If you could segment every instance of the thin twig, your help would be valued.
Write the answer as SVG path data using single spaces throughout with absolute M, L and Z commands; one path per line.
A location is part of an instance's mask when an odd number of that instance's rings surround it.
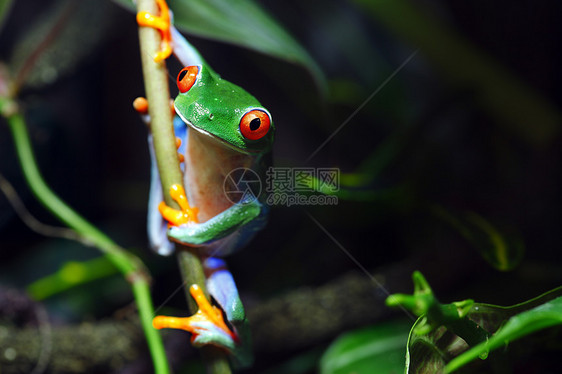
M 45 224 L 36 219 L 28 210 L 9 181 L 0 173 L 0 189 L 4 194 L 19 218 L 33 231 L 44 236 L 60 238 L 77 241 L 86 246 L 92 246 L 92 243 L 88 241 L 85 237 L 70 229 L 62 227 L 57 227 Z

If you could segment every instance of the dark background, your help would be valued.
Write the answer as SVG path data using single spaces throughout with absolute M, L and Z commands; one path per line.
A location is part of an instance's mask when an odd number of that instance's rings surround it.
M 535 129 L 540 132 L 543 124 L 529 121 L 520 132 L 511 122 L 493 115 L 481 102 L 479 84 L 464 85 L 451 76 L 464 77 L 466 61 L 455 62 L 455 49 L 444 43 L 442 53 L 451 55 L 450 71 L 435 63 L 433 52 L 401 36 L 354 3 L 343 1 L 266 1 L 261 4 L 305 47 L 327 75 L 330 91 L 324 98 L 305 69 L 238 47 L 196 37 L 188 37 L 218 73 L 257 96 L 272 114 L 278 130 L 272 156 L 276 167 L 339 167 L 342 173 L 356 173 L 362 162 L 379 153 L 383 168 L 365 170 L 376 178 L 340 200 L 337 206 L 273 207 L 268 225 L 247 248 L 231 256 L 228 261 L 242 295 L 251 306 L 303 287 L 317 287 L 359 268 L 305 213 L 312 215 L 366 270 L 377 271 L 406 262 L 433 265 L 426 276 L 443 302 L 468 298 L 500 305 L 516 304 L 559 285 L 562 277 L 560 257 L 560 152 L 561 54 L 560 3 L 556 1 L 413 1 L 422 13 L 436 18 L 464 44 L 525 90 L 552 107 L 557 115 L 555 130 L 538 143 L 532 140 Z M 159 306 L 181 282 L 175 261 L 147 252 L 145 221 L 150 172 L 145 128 L 131 106 L 133 98 L 144 95 L 136 25 L 132 14 L 110 2 L 84 2 L 88 21 L 76 29 L 74 41 L 65 40 L 68 52 L 37 68 L 19 96 L 28 124 L 39 166 L 48 184 L 61 198 L 118 242 L 143 257 L 154 277 L 154 303 Z M 64 240 L 46 238 L 32 232 L 19 220 L 4 197 L 0 197 L 0 285 L 22 289 L 31 282 L 55 271 L 67 261 L 98 257 L 97 251 Z M 70 323 L 110 316 L 131 301 L 126 283 L 116 276 L 80 287 L 46 301 L 53 318 Z M 30 30 L 58 6 L 55 1 L 17 0 L 0 34 L 0 59 L 13 69 L 23 63 L 20 51 Z M 13 183 L 31 213 L 44 223 L 59 225 L 34 199 L 23 181 L 7 125 L 0 125 L 0 172 Z M 485 256 L 493 256 L 488 236 L 471 225 L 469 236 L 451 224 L 451 217 L 466 224 L 466 212 L 474 212 L 494 226 L 509 248 L 510 271 L 500 271 Z M 306 159 L 417 49 L 417 54 L 311 160 Z M 391 292 L 411 292 L 410 280 L 405 276 Z M 184 296 L 180 293 L 166 303 L 183 310 Z M 182 67 L 170 62 L 171 77 Z M 524 109 L 528 102 L 508 103 Z M 309 345 L 328 343 L 333 336 Z M 362 191 L 381 192 L 363 197 Z M 257 368 L 268 367 L 262 358 Z

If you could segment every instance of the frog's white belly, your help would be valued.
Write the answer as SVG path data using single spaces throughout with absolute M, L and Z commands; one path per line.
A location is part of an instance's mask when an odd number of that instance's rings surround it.
M 238 152 L 223 145 L 212 137 L 189 128 L 185 154 L 184 184 L 190 205 L 199 209 L 198 222 L 204 222 L 229 208 L 233 203 L 226 194 L 224 189 L 226 177 L 234 170 L 240 168 L 251 168 L 253 160 L 251 156 Z
M 182 138 L 184 143 L 179 150 L 184 156 L 182 167 L 184 174 L 184 185 L 190 206 L 198 208 L 198 223 L 205 222 L 231 207 L 237 201 L 231 201 L 224 191 L 225 180 L 231 171 L 240 168 L 252 168 L 255 160 L 252 156 L 238 152 L 224 145 L 219 141 L 208 135 L 189 128 L 185 129 L 185 124 L 180 124 L 181 131 L 176 128 L 176 134 Z M 173 252 L 174 244 L 169 242 L 166 234 L 167 226 L 160 214 L 157 207 L 162 199 L 162 191 L 154 157 L 153 149 L 151 144 L 151 155 L 153 170 L 149 203 L 148 230 L 151 247 L 161 255 L 168 255 Z M 266 218 L 262 217 L 251 227 L 245 227 L 221 239 L 216 240 L 203 246 L 206 253 L 211 256 L 224 256 L 248 242 L 251 238 L 264 224 Z

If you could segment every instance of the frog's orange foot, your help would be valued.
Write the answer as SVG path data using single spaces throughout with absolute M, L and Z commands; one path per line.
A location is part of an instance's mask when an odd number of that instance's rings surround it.
M 222 311 L 218 308 L 211 305 L 199 287 L 195 284 L 190 287 L 190 293 L 195 300 L 199 308 L 195 315 L 188 317 L 179 317 L 157 316 L 152 320 L 153 327 L 157 329 L 168 328 L 181 329 L 190 332 L 192 336 L 191 340 L 194 345 L 199 346 L 207 344 L 211 344 L 226 348 L 230 350 L 234 350 L 238 340 L 237 336 L 230 330 L 224 321 Z
M 162 40 L 161 44 L 161 48 L 154 58 L 154 62 L 159 62 L 164 60 L 170 56 L 172 52 L 171 40 L 172 42 L 170 26 L 171 28 L 170 12 L 165 0 L 157 0 L 158 6 L 160 10 L 160 16 L 156 16 L 147 12 L 143 11 L 137 13 L 137 23 L 141 26 L 151 27 L 160 31 Z
M 173 200 L 177 202 L 181 209 L 179 210 L 169 207 L 163 202 L 159 203 L 158 209 L 165 220 L 169 222 L 170 225 L 177 226 L 189 223 L 194 223 L 198 222 L 197 217 L 198 209 L 189 205 L 184 188 L 181 185 L 175 184 L 170 188 L 170 194 Z

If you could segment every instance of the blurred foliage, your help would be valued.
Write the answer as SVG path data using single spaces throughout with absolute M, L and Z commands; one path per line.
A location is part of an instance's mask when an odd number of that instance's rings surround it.
M 43 88 L 79 70 L 80 64 L 96 50 L 103 41 L 111 21 L 111 8 L 108 2 L 83 1 L 79 6 L 77 2 L 56 1 L 53 6 L 47 8 L 45 13 L 23 33 L 17 41 L 10 60 L 10 66 L 17 68 L 17 77 L 22 80 L 16 84 L 22 84 L 28 87 L 38 89 Z M 18 77 L 25 73 L 25 77 Z
M 489 264 L 498 270 L 503 271 L 507 271 L 515 269 L 523 259 L 524 255 L 524 243 L 521 237 L 517 233 L 506 229 L 504 233 L 498 229 L 483 217 L 473 212 L 468 212 L 461 214 L 454 214 L 445 210 L 442 207 L 434 206 L 432 210 L 436 216 L 441 218 L 461 234 L 464 238 L 470 242 L 473 246 Z
M 9 13 L 10 7 L 12 6 L 13 0 L 1 0 L 0 3 L 0 31 L 5 20 Z
M 428 12 L 422 12 L 412 0 L 356 0 L 373 18 L 384 24 L 393 32 L 408 42 L 416 46 L 438 67 L 440 72 L 448 77 L 451 82 L 467 89 L 474 90 L 474 97 L 477 102 L 500 119 L 503 124 L 523 138 L 539 144 L 549 143 L 559 130 L 562 118 L 559 110 L 547 100 L 496 64 L 493 60 L 484 55 L 443 23 L 436 19 Z M 529 122 L 533 122 L 534 126 L 529 128 Z
M 323 356 L 320 362 L 320 374 L 367 373 L 375 373 L 386 374 L 402 372 L 404 367 L 404 353 L 408 335 L 409 323 L 402 322 L 388 322 L 375 326 L 347 333 L 334 341 Z
M 106 257 L 100 257 L 85 262 L 69 261 L 64 264 L 57 272 L 43 278 L 39 279 L 28 286 L 27 290 L 31 297 L 36 300 L 43 300 L 77 286 L 89 282 L 112 275 L 117 273 L 117 270 Z

